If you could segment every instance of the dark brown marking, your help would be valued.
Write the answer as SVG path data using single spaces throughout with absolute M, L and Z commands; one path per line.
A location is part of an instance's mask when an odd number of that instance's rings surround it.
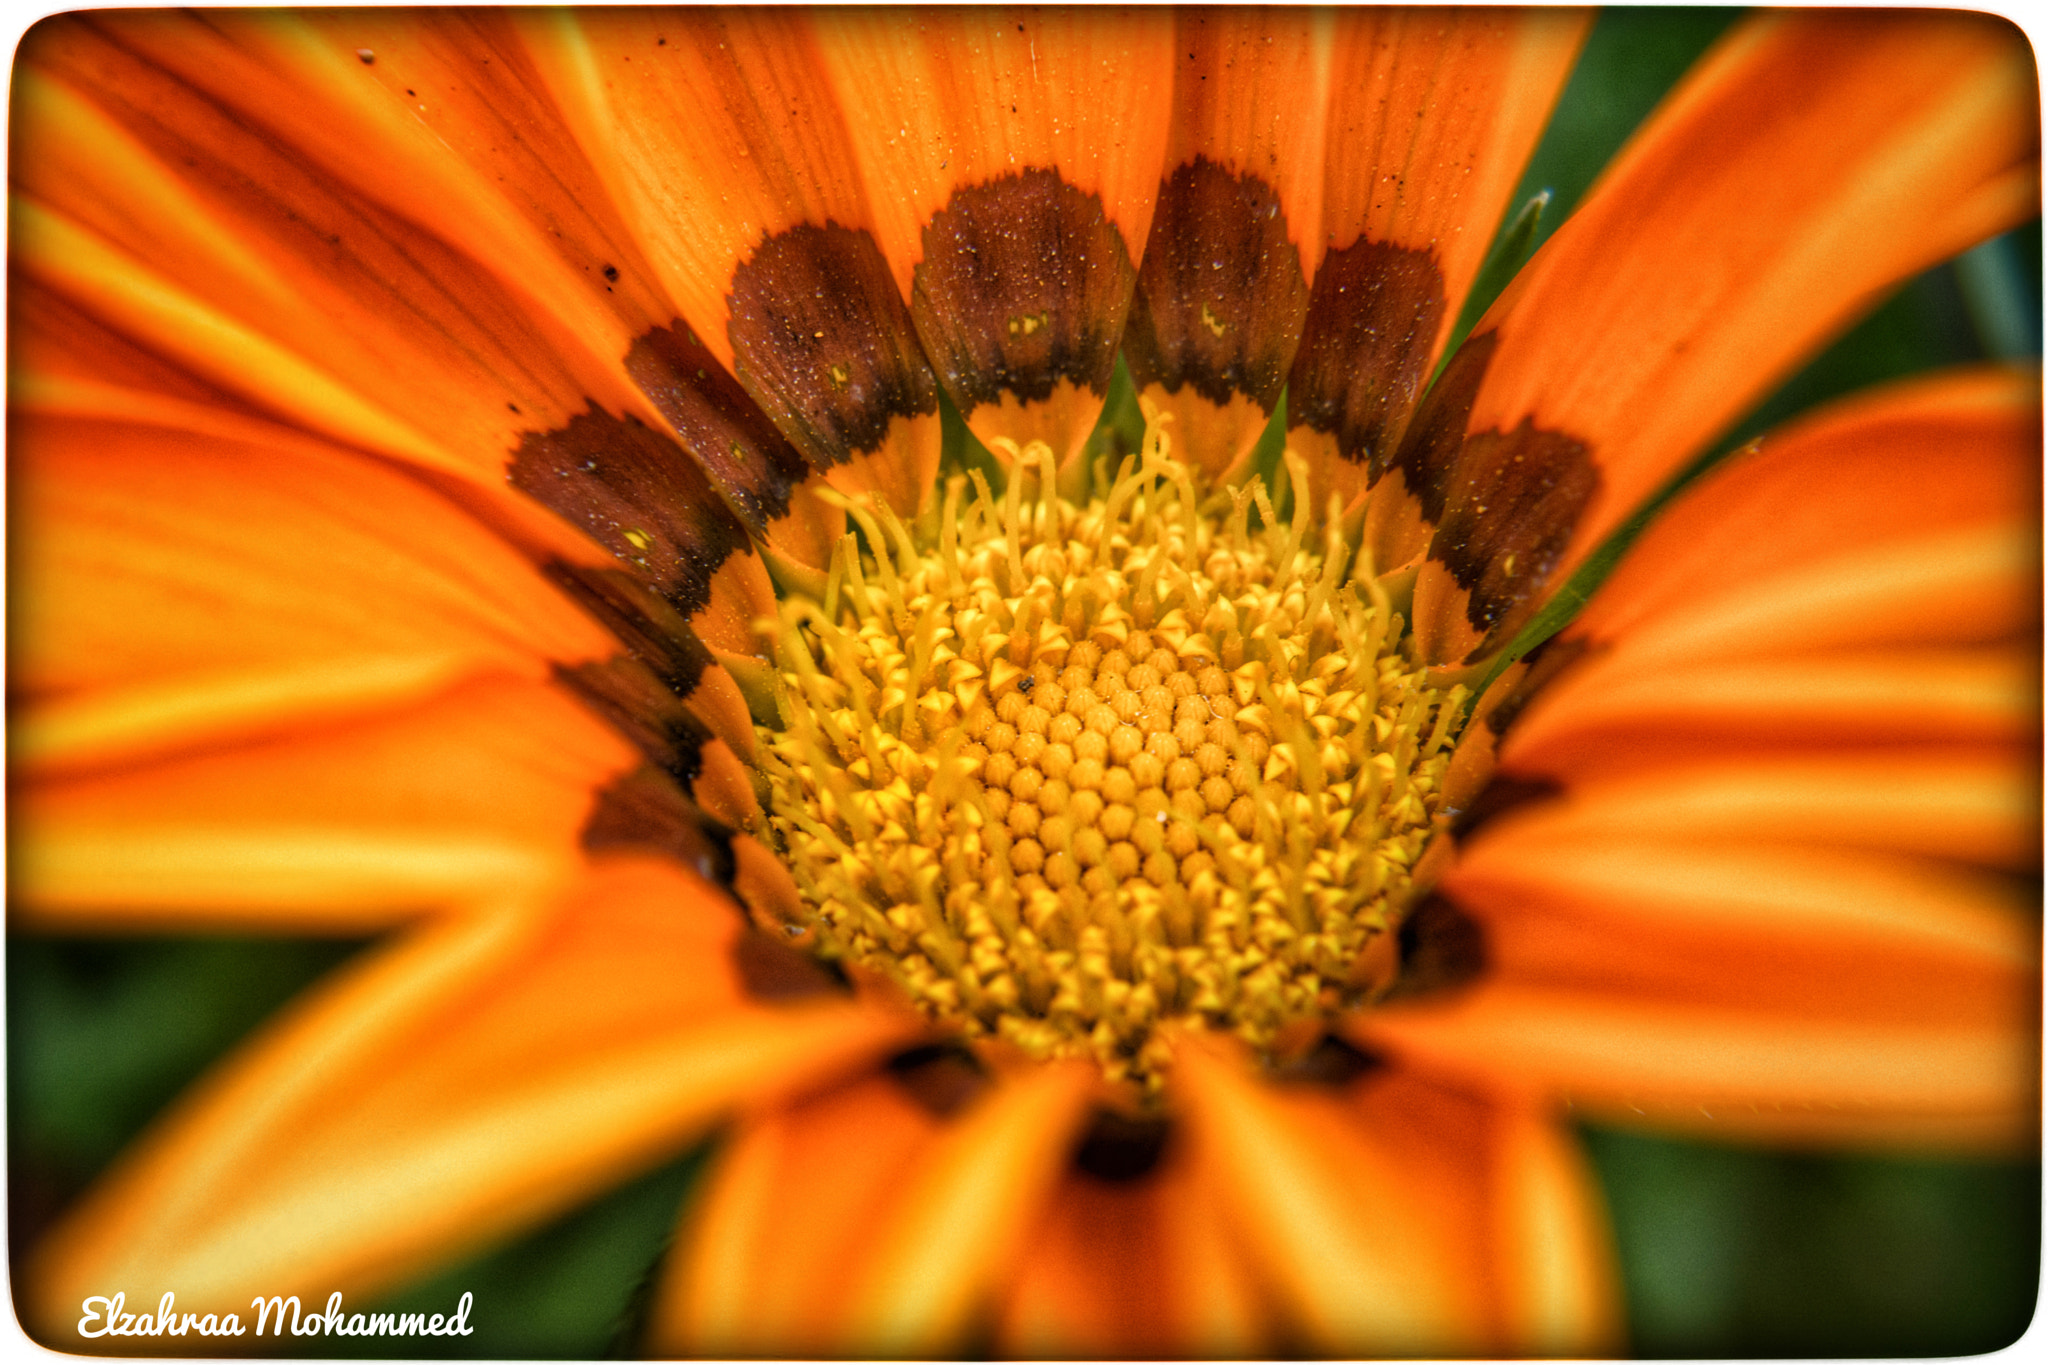
M 1424 517 L 1433 525 L 1440 523 L 1474 400 L 1498 344 L 1498 334 L 1491 331 L 1470 337 L 1453 356 L 1419 407 L 1390 464 L 1402 471 L 1408 491 L 1419 500 Z
M 1288 422 L 1335 436 L 1339 453 L 1348 460 L 1366 463 L 1376 481 L 1404 434 L 1429 369 L 1437 333 L 1447 306 L 1442 275 L 1433 251 L 1361 239 L 1350 246 L 1326 254 L 1314 280 L 1300 343 L 1288 379 Z
M 1502 645 L 1533 614 L 1585 508 L 1601 483 L 1589 445 L 1572 436 L 1535 427 L 1527 417 L 1511 432 L 1487 431 L 1470 434 L 1464 443 L 1444 513 L 1429 551 L 1468 593 L 1467 619 L 1484 637 L 1473 657 Z
M 1270 1078 L 1279 1083 L 1340 1087 L 1386 1066 L 1385 1059 L 1332 1034 L 1325 1034 L 1300 1056 L 1274 1061 L 1266 1070 Z
M 1136 278 L 1123 237 L 1106 216 L 1099 196 L 1082 192 L 1048 169 L 1033 168 L 957 190 L 922 232 L 923 261 L 913 271 L 912 317 L 933 367 L 964 416 L 1008 391 L 1024 402 L 1043 400 L 1063 379 L 1105 394 Z
M 1163 1117 L 1151 1115 L 1131 1116 L 1106 1108 L 1098 1108 L 1076 1147 L 1072 1163 L 1082 1173 L 1107 1183 L 1127 1183 L 1144 1177 L 1159 1165 L 1173 1139 L 1173 1124 Z
M 1309 290 L 1287 221 L 1272 188 L 1253 174 L 1234 175 L 1200 155 L 1162 181 L 1122 348 L 1137 389 L 1157 383 L 1173 394 L 1189 383 L 1201 397 L 1221 407 L 1240 392 L 1271 413 L 1286 382 L 1309 308 Z
M 559 677 L 642 752 L 643 756 L 688 791 L 701 770 L 701 750 L 711 733 L 685 704 L 713 657 L 679 614 L 650 589 L 625 572 L 559 564 L 546 565 L 545 572 L 594 619 L 620 640 L 625 652 L 611 659 L 556 669 Z
M 525 434 L 508 471 L 513 485 L 585 530 L 687 617 L 708 604 L 712 576 L 730 555 L 749 546 L 748 531 L 713 490 L 707 475 L 669 436 L 652 431 L 634 419 L 614 417 L 593 406 L 560 429 Z
M 1462 988 L 1477 979 L 1490 964 L 1484 928 L 1446 897 L 1433 893 L 1413 909 L 1400 927 L 1401 970 L 1384 1000 L 1402 999 Z
M 810 466 L 703 344 L 679 320 L 670 327 L 653 329 L 636 340 L 626 356 L 627 372 L 669 422 L 683 446 L 704 470 L 742 522 L 764 539 L 767 524 L 787 514 L 791 489 L 810 475 Z
M 987 1073 L 973 1054 L 956 1045 L 940 1043 L 914 1047 L 892 1057 L 886 1064 L 888 1072 L 912 1098 L 936 1116 L 943 1118 L 951 1116 L 981 1094 L 991 1082 Z
M 1555 779 L 1541 776 L 1531 777 L 1495 775 L 1464 810 L 1454 812 L 1453 834 L 1460 839 L 1468 838 L 1489 823 L 1513 811 L 1550 800 L 1561 795 L 1564 789 Z
M 736 867 L 729 831 L 694 805 L 666 772 L 651 766 L 637 769 L 598 792 L 580 838 L 586 851 L 637 850 L 669 856 L 730 891 Z
M 1472 407 L 1499 340 L 1495 332 L 1472 336 L 1455 354 L 1422 404 L 1394 460 L 1436 531 L 1429 552 L 1468 594 L 1467 617 L 1484 638 L 1472 655 L 1476 658 L 1504 643 L 1541 606 L 1551 574 L 1601 480 L 1589 444 L 1571 435 L 1538 428 L 1525 418 L 1514 431 L 1466 433 Z
M 713 657 L 680 614 L 669 604 L 624 571 L 589 568 L 556 561 L 542 567 L 544 573 L 621 642 L 630 656 L 646 665 L 670 693 L 679 698 L 690 696 Z
M 786 943 L 780 942 L 763 930 L 751 925 L 732 942 L 732 958 L 744 989 L 754 998 L 766 1000 L 797 1000 L 850 992 L 850 986 L 841 970 Z
M 690 790 L 702 769 L 702 749 L 713 737 L 709 730 L 646 664 L 637 659 L 623 655 L 609 660 L 556 668 L 556 677 L 588 706 L 638 749 L 644 758 L 668 774 L 685 790 Z
M 829 222 L 822 228 L 806 223 L 766 239 L 733 273 L 728 328 L 738 379 L 793 444 L 821 468 L 879 448 L 895 419 L 937 413 L 937 387 L 887 262 L 870 235 Z

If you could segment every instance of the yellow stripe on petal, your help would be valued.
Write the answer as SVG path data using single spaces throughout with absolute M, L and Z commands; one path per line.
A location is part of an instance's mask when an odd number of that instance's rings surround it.
M 864 1263 L 853 1271 L 858 1283 L 851 1304 L 849 1339 L 876 1354 L 911 1357 L 945 1350 L 1002 1275 L 1069 1155 L 1084 1104 L 1096 1083 L 1094 1069 L 1082 1062 L 1045 1064 L 1002 1080 L 938 1138 L 906 1179 L 899 1201 L 885 1216 Z
M 15 795 L 17 889 L 22 913 L 56 922 L 250 923 L 266 916 L 331 918 L 338 914 L 386 919 L 505 893 L 523 881 L 541 880 L 572 860 L 593 792 L 638 761 L 630 747 L 592 714 L 551 685 L 489 678 L 473 681 L 406 710 L 147 764 L 36 783 Z
M 1548 1089 L 1605 1118 L 1737 1135 L 1759 1134 L 1800 1141 L 1997 1146 L 2011 1145 L 2038 1123 L 2039 1058 L 2030 1021 L 2038 1017 L 2038 1003 L 2017 990 L 2002 998 L 2003 1022 L 1888 1025 L 1851 1020 L 1799 1019 L 1796 1024 L 1768 1010 L 1709 1008 L 1538 985 L 1501 985 L 1476 991 L 1460 1003 L 1426 1010 L 1382 1011 L 1359 1021 L 1359 1038 L 1406 1059 L 1474 1077 L 1511 1076 Z
M 1227 1214 L 1252 1250 L 1269 1291 L 1282 1300 L 1319 1350 L 1346 1355 L 1430 1355 L 1473 1348 L 1481 1339 L 1470 1286 L 1452 1285 L 1443 1252 L 1422 1212 L 1406 1205 L 1399 1172 L 1342 1116 L 1310 1099 L 1291 1100 L 1239 1073 L 1236 1059 L 1211 1054 L 1200 1041 L 1191 1040 L 1176 1050 L 1174 1081 L 1185 1097 L 1187 1121 Z
M 659 415 L 624 370 L 624 348 L 633 330 L 605 305 L 604 280 L 587 279 L 555 250 L 557 223 L 542 229 L 512 205 L 496 172 L 472 166 L 382 87 L 350 44 L 282 15 L 201 17 L 165 13 L 71 16 L 36 29 L 20 58 L 32 94 L 17 128 L 16 194 L 74 227 L 73 238 L 96 248 L 90 261 L 31 253 L 30 267 L 85 305 L 230 391 L 348 440 L 487 483 L 501 482 L 507 458 L 528 432 L 557 430 L 589 406 L 654 423 Z
M 1560 678 L 1515 720 L 1501 749 L 1501 762 L 1513 773 L 1589 778 L 1685 758 L 1710 759 L 1731 749 L 1784 751 L 1904 742 L 2023 743 L 2039 731 L 2039 668 L 2014 650 L 1993 649 L 1853 651 L 1726 663 L 1712 659 L 1640 668 L 1626 651 L 1594 659 Z
M 726 959 L 739 922 L 717 891 L 670 866 L 634 860 L 599 866 L 570 894 L 547 906 L 517 905 L 433 928 L 373 957 L 303 1003 L 162 1124 L 111 1180 L 59 1227 L 29 1271 L 36 1317 L 70 1324 L 81 1294 L 137 1282 L 176 1284 L 182 1309 L 247 1312 L 252 1293 L 302 1294 L 317 1309 L 331 1290 L 363 1296 L 558 1211 L 685 1144 L 725 1111 L 767 1100 L 869 1059 L 903 1032 L 903 1019 L 842 1002 L 771 1010 L 744 1001 Z
M 46 772 L 147 757 L 178 748 L 216 743 L 302 723 L 316 724 L 350 713 L 405 705 L 446 688 L 473 671 L 474 659 L 445 651 L 437 654 L 361 656 L 167 679 L 139 686 L 102 688 L 86 695 L 66 697 L 19 710 L 9 728 L 9 758 L 19 771 Z M 537 660 L 532 677 L 544 676 Z
M 10 242 L 20 267 L 106 315 L 109 319 L 189 365 L 196 373 L 329 435 L 448 472 L 470 473 L 461 459 L 413 425 L 362 398 L 356 391 L 267 337 L 205 303 L 61 215 L 16 192 L 10 202 Z
M 1897 746 L 1880 750 L 1791 754 L 1761 744 L 1754 753 L 1684 761 L 1648 761 L 1597 777 L 1575 772 L 1566 800 L 1507 818 L 1474 838 L 1465 860 L 1484 862 L 1490 840 L 1512 836 L 1528 848 L 1608 840 L 1622 848 L 1634 840 L 1729 840 L 1884 849 L 2000 865 L 2022 865 L 2039 845 L 2038 778 L 2018 754 L 1973 753 L 1962 746 L 1933 750 Z
M 1620 1315 L 1619 1271 L 1596 1180 L 1583 1154 L 1555 1120 L 1531 1106 L 1511 1104 L 1502 1108 L 1494 1158 L 1495 1207 L 1506 1336 L 1516 1350 L 1546 1356 L 1605 1356 L 1617 1354 L 1624 1337 Z
M 1719 937 L 1747 936 L 1758 950 L 1858 951 L 1867 946 L 1992 974 L 2024 972 L 2038 955 L 2010 895 L 1986 880 L 1928 861 L 1813 845 L 1767 843 L 1706 829 L 1693 839 L 1660 828 L 1653 810 L 1646 831 L 1631 838 L 1611 807 L 1601 828 L 1574 827 L 1574 812 L 1568 807 L 1555 814 L 1540 810 L 1477 839 L 1444 880 L 1444 890 L 1547 954 L 1549 941 L 1582 916 L 1608 919 L 1622 944 L 1697 931 Z M 1924 1008 L 1912 1000 L 1873 1005 L 1892 1012 Z

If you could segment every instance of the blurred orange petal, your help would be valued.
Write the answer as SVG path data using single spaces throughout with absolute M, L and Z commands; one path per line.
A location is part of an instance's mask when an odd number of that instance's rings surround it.
M 192 924 L 359 929 L 387 924 L 426 909 L 475 903 L 556 881 L 570 869 L 594 790 L 633 765 L 636 756 L 619 736 L 553 684 L 480 678 L 403 709 L 103 772 L 51 778 L 16 794 L 13 821 L 22 842 L 13 864 L 15 911 L 23 926 Z
M 164 1121 L 42 1248 L 27 1271 L 34 1317 L 68 1327 L 81 1293 L 172 1284 L 193 1311 L 245 1310 L 249 1284 L 322 1303 L 330 1289 L 365 1295 L 428 1264 L 539 1220 L 687 1142 L 725 1110 L 787 1092 L 872 1054 L 901 1030 L 897 1018 L 840 1002 L 769 1008 L 747 1002 L 725 960 L 741 920 L 709 885 L 663 864 L 631 859 L 601 866 L 553 904 L 516 904 L 435 925 L 370 957 L 294 1009 Z
M 13 737 L 16 761 L 77 764 L 416 700 L 466 679 L 491 674 L 544 679 L 553 661 L 576 662 L 612 654 L 619 646 L 490 531 L 417 482 L 353 454 L 260 423 L 202 431 L 71 418 L 17 417 L 13 493 L 24 529 L 17 542 L 14 686 L 35 702 Z
M 1126 1178 L 1071 1171 L 1053 1194 L 1006 1293 L 999 1336 L 1004 1354 L 1030 1358 L 1253 1357 L 1268 1350 L 1268 1313 L 1210 1189 L 1192 1164 L 1170 1153 L 1159 1168 Z
M 1371 1132 L 1362 1129 L 1332 1100 L 1308 1090 L 1285 1092 L 1256 1084 L 1235 1058 L 1192 1039 L 1177 1049 L 1174 1081 L 1184 1098 L 1189 1133 L 1209 1186 L 1252 1256 L 1265 1289 L 1282 1303 L 1316 1349 L 1341 1354 L 1367 1349 L 1417 1356 L 1474 1349 L 1485 1337 L 1479 1293 L 1452 1272 L 1456 1232 L 1442 1207 L 1415 1197 L 1401 1165 Z

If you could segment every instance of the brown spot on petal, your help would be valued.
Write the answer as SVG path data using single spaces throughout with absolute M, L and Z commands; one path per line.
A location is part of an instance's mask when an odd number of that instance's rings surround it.
M 708 604 L 712 576 L 731 554 L 749 547 L 748 531 L 714 491 L 705 472 L 668 436 L 652 431 L 634 419 L 613 416 L 593 406 L 560 429 L 525 434 L 508 470 L 512 484 L 590 534 L 687 617 Z
M 1589 639 L 1577 635 L 1554 635 L 1525 656 L 1528 670 L 1515 685 L 1514 690 L 1488 712 L 1484 723 L 1496 736 L 1505 736 L 1525 709 L 1551 682 L 1589 654 L 1601 652 Z
M 1442 520 L 1447 496 L 1476 394 L 1498 345 L 1498 334 L 1491 331 L 1470 337 L 1452 357 L 1422 403 L 1390 463 L 1402 471 L 1407 489 L 1419 502 L 1424 518 L 1433 526 Z
M 982 1093 L 990 1083 L 987 1072 L 972 1054 L 955 1045 L 941 1043 L 916 1046 L 894 1056 L 886 1063 L 888 1072 L 911 1097 L 937 1117 L 949 1117 Z
M 1480 792 L 1470 805 L 1456 815 L 1452 832 L 1460 839 L 1468 838 L 1487 825 L 1512 811 L 1551 800 L 1564 794 L 1564 786 L 1550 777 L 1522 777 L 1496 775 Z
M 728 302 L 728 332 L 740 381 L 813 464 L 822 468 L 881 447 L 892 420 L 937 412 L 936 385 L 888 265 L 870 234 L 827 223 L 823 228 L 806 223 L 769 238 L 735 270 Z
M 1481 650 L 1498 645 L 1532 613 L 1600 480 L 1589 445 L 1571 436 L 1537 428 L 1526 417 L 1512 432 L 1484 431 L 1466 437 L 1447 504 L 1429 552 L 1469 595 L 1465 615 L 1474 629 L 1486 637 Z
M 1385 1058 L 1360 1048 L 1333 1034 L 1325 1033 L 1298 1056 L 1275 1060 L 1267 1069 L 1268 1076 L 1277 1083 L 1339 1088 L 1386 1066 Z
M 1106 216 L 1100 197 L 1077 189 L 1051 170 L 1033 168 L 957 190 L 922 231 L 923 260 L 913 270 L 912 316 L 935 371 L 964 415 L 1008 392 L 1028 403 L 1047 399 L 1062 380 L 1105 394 L 1136 279 L 1123 237 Z
M 777 939 L 761 928 L 750 926 L 733 940 L 731 955 L 743 988 L 753 998 L 765 1000 L 796 1000 L 849 993 L 850 988 L 844 975 L 837 967 Z
M 1154 1115 L 1128 1115 L 1109 1109 L 1097 1109 L 1075 1150 L 1073 1162 L 1078 1171 L 1107 1183 L 1125 1183 L 1142 1178 L 1157 1167 L 1172 1140 L 1173 1126 L 1167 1119 Z
M 1222 406 L 1239 393 L 1250 395 L 1268 414 L 1276 406 L 1308 314 L 1309 290 L 1277 196 L 1266 182 L 1250 174 L 1236 175 L 1201 156 L 1177 168 L 1162 184 L 1122 347 L 1135 385 L 1141 391 L 1155 383 L 1174 393 L 1190 383 L 1201 397 Z
M 1483 927 L 1446 897 L 1432 893 L 1411 912 L 1398 930 L 1402 963 L 1399 975 L 1382 1001 L 1414 997 L 1461 988 L 1478 978 L 1486 969 L 1490 958 Z
M 683 446 L 704 469 L 730 506 L 754 534 L 765 536 L 767 526 L 788 514 L 790 490 L 811 473 L 807 462 L 680 319 L 670 327 L 652 329 L 634 342 L 625 359 L 628 373 L 671 425 Z
M 543 566 L 543 572 L 624 645 L 628 655 L 644 663 L 675 697 L 687 697 L 694 691 L 705 668 L 713 662 L 713 656 L 678 612 L 627 573 L 556 562 Z
M 626 652 L 613 658 L 556 670 L 559 678 L 640 750 L 644 757 L 688 791 L 702 771 L 701 750 L 712 734 L 686 703 L 713 657 L 678 613 L 628 573 L 557 564 L 547 566 L 546 573 L 623 644 Z
M 654 764 L 686 790 L 692 787 L 703 770 L 703 748 L 713 737 L 709 729 L 639 660 L 623 656 L 605 661 L 556 668 L 556 677 Z
M 1526 418 L 1510 433 L 1495 430 L 1466 434 L 1472 405 L 1499 341 L 1492 331 L 1472 337 L 1457 351 L 1422 405 L 1394 461 L 1436 530 L 1429 551 L 1467 595 L 1464 614 L 1482 638 L 1474 656 L 1502 643 L 1540 606 L 1551 573 L 1602 479 L 1589 444 L 1573 435 L 1538 428 Z
M 729 890 L 737 867 L 728 831 L 691 803 L 664 771 L 645 766 L 622 777 L 596 794 L 580 840 L 587 851 L 638 850 L 669 856 Z
M 1339 453 L 1349 461 L 1367 463 L 1376 481 L 1402 436 L 1428 373 L 1438 331 L 1447 306 L 1441 269 L 1433 251 L 1361 239 L 1349 247 L 1327 253 L 1315 278 L 1299 347 L 1288 380 L 1289 423 L 1334 436 Z

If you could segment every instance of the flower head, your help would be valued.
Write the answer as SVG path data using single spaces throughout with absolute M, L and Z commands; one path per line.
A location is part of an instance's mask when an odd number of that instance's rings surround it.
M 389 940 L 287 1012 L 160 1123 L 34 1253 L 25 1306 L 43 1339 L 70 1348 L 80 1296 L 117 1290 L 224 1314 L 262 1293 L 367 1293 L 569 1204 L 725 1124 L 729 1134 L 663 1268 L 645 1346 L 699 1353 L 1594 1352 L 1618 1340 L 1611 1254 L 1564 1108 L 1805 1140 L 2008 1144 L 2032 1131 L 2038 949 L 2011 878 L 2029 864 L 2038 539 L 2025 492 L 2038 451 L 2038 377 L 2002 369 L 1925 379 L 1810 415 L 1715 468 L 1650 525 L 1577 620 L 1545 642 L 1564 585 L 1783 374 L 1884 287 L 2038 211 L 2033 71 L 2010 27 L 1968 16 L 1763 15 L 1730 32 L 1452 352 L 1459 314 L 1587 26 L 1574 11 L 728 11 L 70 15 L 31 34 L 18 64 L 10 408 L 27 583 L 15 654 L 18 925 L 389 929 Z

